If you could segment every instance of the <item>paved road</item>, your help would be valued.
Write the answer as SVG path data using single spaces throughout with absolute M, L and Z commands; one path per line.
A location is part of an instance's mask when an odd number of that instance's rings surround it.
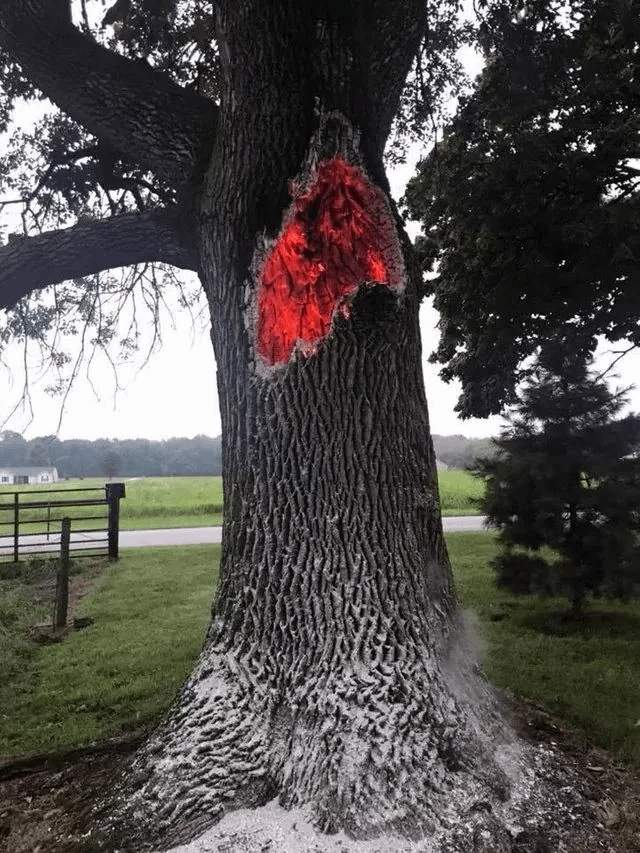
M 477 532 L 485 530 L 485 516 L 449 516 L 443 518 L 443 525 L 445 532 Z
M 120 541 L 121 547 L 147 547 L 159 545 L 177 545 L 221 543 L 222 527 L 202 527 L 200 528 L 182 528 L 154 530 L 123 531 L 120 535 Z M 443 520 L 445 532 L 470 532 L 483 530 L 484 516 L 461 516 L 459 517 L 445 517 Z
M 146 547 L 173 545 L 213 544 L 221 542 L 222 527 L 201 527 L 199 528 L 182 528 L 147 530 L 120 531 L 120 544 L 121 548 Z M 462 532 L 481 531 L 483 528 L 484 516 L 469 516 L 453 517 L 443 518 L 445 532 Z M 26 538 L 21 537 L 20 545 L 22 553 L 27 553 L 31 550 L 59 552 L 59 536 L 53 533 L 48 540 L 45 535 Z M 12 537 L 0 537 L 0 556 L 12 551 L 13 541 Z M 81 540 L 88 538 L 91 534 L 84 536 L 80 534 L 72 537 L 73 543 L 79 545 Z

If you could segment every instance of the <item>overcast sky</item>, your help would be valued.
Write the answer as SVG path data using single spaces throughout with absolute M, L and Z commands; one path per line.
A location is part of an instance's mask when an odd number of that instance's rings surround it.
M 124 387 L 115 395 L 112 369 L 105 363 L 97 363 L 92 367 L 90 381 L 84 373 L 80 374 L 68 398 L 59 433 L 61 438 L 116 438 L 143 437 L 155 439 L 201 434 L 216 435 L 221 431 L 216 388 L 215 365 L 208 329 L 202 326 L 193 328 L 190 318 L 183 312 L 175 311 L 172 325 L 164 324 L 162 344 L 145 367 L 140 370 L 140 360 L 119 370 L 119 384 Z M 460 421 L 453 410 L 460 392 L 457 383 L 445 384 L 438 377 L 438 368 L 427 363 L 427 358 L 438 342 L 437 314 L 428 303 L 422 307 L 423 364 L 433 432 L 441 434 L 462 433 L 471 436 L 488 436 L 496 433 L 501 421 L 497 418 Z M 33 414 L 20 408 L 3 427 L 23 432 L 28 437 L 56 433 L 62 405 L 60 398 L 49 396 L 44 390 L 52 378 L 40 375 L 34 370 L 30 379 Z M 5 355 L 10 371 L 0 367 L 0 424 L 4 422 L 22 392 L 24 378 L 21 350 L 10 346 Z M 619 364 L 619 384 L 640 383 L 640 353 L 632 353 Z M 394 197 L 399 198 L 406 182 L 413 172 L 419 151 L 414 149 L 407 165 L 393 169 L 390 174 Z M 17 122 L 23 124 L 34 120 L 33 108 L 16 115 Z M 470 72 L 478 70 L 477 58 L 469 54 L 466 64 Z M 632 406 L 640 411 L 640 388 L 632 394 Z M 607 364 L 611 345 L 604 346 L 600 363 Z

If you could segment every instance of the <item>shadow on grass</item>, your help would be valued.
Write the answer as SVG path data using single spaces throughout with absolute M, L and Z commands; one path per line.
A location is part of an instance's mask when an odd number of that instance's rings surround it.
M 577 614 L 560 608 L 547 611 L 534 610 L 518 614 L 518 623 L 523 627 L 547 635 L 568 637 L 572 636 L 588 639 L 640 636 L 640 615 L 621 610 L 607 609 L 587 609 Z

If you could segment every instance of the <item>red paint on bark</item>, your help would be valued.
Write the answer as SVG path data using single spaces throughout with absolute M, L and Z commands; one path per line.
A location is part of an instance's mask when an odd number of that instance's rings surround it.
M 313 352 L 315 345 L 329 333 L 334 316 L 338 311 L 348 316 L 348 306 L 345 301 L 364 282 L 392 285 L 389 260 L 386 256 L 390 223 L 383 197 L 358 168 L 337 157 L 320 163 L 312 185 L 295 197 L 290 217 L 276 243 L 269 253 L 263 266 L 258 294 L 257 345 L 259 354 L 270 364 L 282 363 L 289 359 L 298 342 L 306 352 Z

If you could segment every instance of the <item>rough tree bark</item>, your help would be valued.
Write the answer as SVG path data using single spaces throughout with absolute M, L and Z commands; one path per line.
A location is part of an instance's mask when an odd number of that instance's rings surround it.
M 199 270 L 210 303 L 224 441 L 225 520 L 220 581 L 211 624 L 200 659 L 169 716 L 140 752 L 122 784 L 107 829 L 126 849 L 168 848 L 212 829 L 212 850 L 231 812 L 272 802 L 299 811 L 322 832 L 343 831 L 354 839 L 381 838 L 379 850 L 391 850 L 390 835 L 430 841 L 440 850 L 510 850 L 504 820 L 516 820 L 533 793 L 529 761 L 508 733 L 465 650 L 441 526 L 436 475 L 421 368 L 418 284 L 409 244 L 389 198 L 382 156 L 403 84 L 425 27 L 423 2 L 301 2 L 293 0 L 219 0 L 216 35 L 224 65 L 223 94 L 208 172 L 196 192 L 195 258 L 176 228 L 167 249 Z M 297 352 L 282 365 L 266 365 L 256 349 L 256 306 L 261 264 L 288 217 L 290 181 L 311 185 L 319 163 L 338 156 L 357 167 L 383 199 L 375 215 L 383 220 L 402 286 L 392 289 L 362 281 L 346 312 L 337 312 L 331 333 L 310 352 Z M 28 12 L 42 3 L 10 1 L 0 16 L 0 37 L 41 80 L 45 61 L 25 48 L 16 8 L 35 26 Z M 172 118 L 163 122 L 166 134 L 151 133 L 154 160 L 169 174 L 172 149 L 197 172 L 198 141 L 185 143 Z M 111 133 L 110 144 L 130 155 L 140 139 L 135 121 L 127 123 L 123 135 Z M 261 849 L 271 830 L 266 826 L 222 849 Z M 83 88 L 80 97 L 59 98 L 96 126 L 92 101 Z M 553 821 L 557 804 L 549 801 L 547 811 Z

